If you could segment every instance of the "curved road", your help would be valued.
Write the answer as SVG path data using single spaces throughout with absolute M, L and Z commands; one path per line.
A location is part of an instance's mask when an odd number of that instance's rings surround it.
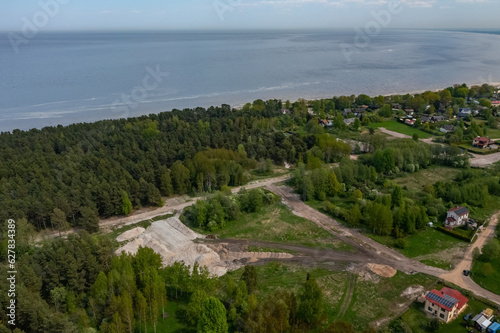
M 495 294 L 479 286 L 469 277 L 465 277 L 462 273 L 464 269 L 470 269 L 472 258 L 472 253 L 474 248 L 481 248 L 489 238 L 493 237 L 496 226 L 498 222 L 498 214 L 493 216 L 487 228 L 485 228 L 476 241 L 468 250 L 464 258 L 453 271 L 449 272 L 441 269 L 429 266 L 412 259 L 406 257 L 396 251 L 385 246 L 369 238 L 357 231 L 343 226 L 335 220 L 309 206 L 300 200 L 299 196 L 289 187 L 269 185 L 267 189 L 282 197 L 285 203 L 292 208 L 295 215 L 308 219 L 345 242 L 353 246 L 370 257 L 373 257 L 393 267 L 406 273 L 419 272 L 435 276 L 447 281 L 455 284 L 495 303 L 500 305 L 500 295 Z

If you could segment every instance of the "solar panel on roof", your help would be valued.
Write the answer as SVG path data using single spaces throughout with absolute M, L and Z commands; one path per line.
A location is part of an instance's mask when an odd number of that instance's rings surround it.
M 427 296 L 429 298 L 445 306 L 446 307 L 451 309 L 457 302 L 458 304 L 458 300 L 448 295 L 445 295 L 442 297 L 431 292 L 429 292 Z

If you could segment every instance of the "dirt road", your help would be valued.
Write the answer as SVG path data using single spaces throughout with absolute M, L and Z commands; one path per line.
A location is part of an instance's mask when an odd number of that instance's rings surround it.
M 278 186 L 271 185 L 267 187 L 269 190 L 282 197 L 286 204 L 293 209 L 294 214 L 305 218 L 313 222 L 345 242 L 350 244 L 363 253 L 369 258 L 373 259 L 407 273 L 415 272 L 419 272 L 435 276 L 469 290 L 476 294 L 500 305 L 500 296 L 486 290 L 475 283 L 468 277 L 464 277 L 462 274 L 463 269 L 470 269 L 472 258 L 472 252 L 474 247 L 481 249 L 485 242 L 494 235 L 495 228 L 498 223 L 498 214 L 493 217 L 488 227 L 484 229 L 477 241 L 467 252 L 463 261 L 458 264 L 454 271 L 448 272 L 441 269 L 429 266 L 412 259 L 408 258 L 397 252 L 369 238 L 357 231 L 346 228 L 333 219 L 307 205 L 301 201 L 298 195 L 294 194 L 291 188 L 284 186 Z
M 382 127 L 380 127 L 379 130 L 384 133 L 389 135 L 395 138 L 403 138 L 412 139 L 412 137 L 408 135 L 403 134 L 393 131 L 387 129 Z M 418 139 L 421 141 L 430 144 L 432 144 L 434 138 L 430 137 L 432 138 Z
M 499 152 L 487 155 L 480 155 L 471 153 L 469 154 L 473 156 L 470 160 L 470 162 L 471 166 L 476 167 L 485 167 L 490 165 L 496 162 L 500 161 L 500 152 Z
M 102 231 L 108 231 L 116 227 L 121 227 L 138 223 L 142 221 L 149 220 L 158 216 L 177 213 L 182 211 L 186 207 L 193 205 L 198 200 L 204 197 L 191 197 L 184 195 L 166 199 L 164 205 L 158 208 L 147 208 L 139 210 L 126 217 L 114 217 L 100 220 L 99 226 Z M 243 186 L 233 188 L 231 192 L 236 193 L 242 188 L 250 189 L 262 187 L 265 187 L 271 184 L 278 183 L 288 180 L 290 178 L 289 174 L 280 176 L 261 180 L 252 182 Z M 59 236 L 59 231 L 44 234 L 37 237 L 40 239 L 45 239 L 57 237 Z M 76 229 L 71 229 L 62 233 L 62 236 L 68 236 L 66 235 L 79 231 Z
M 308 219 L 335 236 L 341 240 L 351 245 L 370 258 L 384 264 L 389 265 L 403 272 L 410 273 L 415 271 L 432 275 L 439 276 L 446 272 L 441 269 L 425 265 L 415 260 L 409 259 L 398 252 L 383 245 L 375 241 L 355 230 L 345 227 L 330 217 L 318 211 L 301 201 L 298 195 L 294 193 L 292 189 L 286 186 L 279 186 L 269 185 L 267 189 L 282 197 L 285 202 L 292 210 L 295 215 Z
M 498 218 L 500 213 L 498 213 L 492 217 L 488 226 L 480 233 L 476 242 L 472 244 L 466 252 L 462 261 L 457 265 L 453 271 L 445 273 L 439 277 L 442 279 L 451 282 L 463 288 L 467 289 L 480 296 L 488 299 L 500 305 L 500 296 L 486 290 L 481 287 L 472 280 L 470 276 L 463 276 L 463 270 L 470 270 L 471 268 L 473 257 L 473 252 L 476 247 L 481 251 L 481 250 L 485 243 L 495 235 L 495 231 L 498 224 Z

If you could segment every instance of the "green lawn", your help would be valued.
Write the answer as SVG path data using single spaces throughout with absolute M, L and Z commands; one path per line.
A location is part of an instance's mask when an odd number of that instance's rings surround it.
M 426 227 L 426 228 L 406 237 L 406 245 L 405 249 L 396 249 L 407 257 L 414 258 L 422 256 L 426 256 L 444 251 L 451 248 L 462 247 L 467 247 L 468 243 L 441 232 L 433 228 Z M 369 234 L 367 235 L 378 242 L 388 246 L 393 247 L 394 241 L 394 237 Z M 448 260 L 444 260 L 439 258 L 434 258 L 430 257 L 425 259 L 426 263 L 434 266 L 443 268 L 451 264 Z
M 462 170 L 454 168 L 439 166 L 432 166 L 426 169 L 420 169 L 419 171 L 412 174 L 408 174 L 401 177 L 397 177 L 392 181 L 402 187 L 406 186 L 410 190 L 414 191 L 418 191 L 422 190 L 423 186 L 429 184 L 433 184 L 439 181 L 445 182 L 453 180 Z
M 401 123 L 394 119 L 393 119 L 378 123 L 373 123 L 368 126 L 374 129 L 378 128 L 383 127 L 389 130 L 410 136 L 411 137 L 414 133 L 418 134 L 419 138 L 424 139 L 433 137 L 433 135 L 415 128 L 411 126 Z
M 354 250 L 351 246 L 339 240 L 325 230 L 320 228 L 312 222 L 306 219 L 295 216 L 285 205 L 277 204 L 265 207 L 258 212 L 247 214 L 242 214 L 237 220 L 228 222 L 224 228 L 217 233 L 219 238 L 228 238 L 243 239 L 291 244 L 322 248 L 327 248 L 348 251 Z
M 469 298 L 468 306 L 456 319 L 447 324 L 442 324 L 440 330 L 437 332 L 444 333 L 454 333 L 467 332 L 466 327 L 466 323 L 462 318 L 469 313 L 475 315 L 488 307 L 487 305 L 479 301 Z M 432 319 L 424 314 L 423 303 L 414 303 L 411 308 L 406 311 L 401 317 L 402 321 L 408 325 L 413 332 L 431 332 L 427 330 L 427 325 Z M 475 329 L 474 332 L 478 332 Z

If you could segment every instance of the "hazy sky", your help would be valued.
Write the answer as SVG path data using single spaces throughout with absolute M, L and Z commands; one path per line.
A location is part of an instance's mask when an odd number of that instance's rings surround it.
M 271 29 L 362 28 L 375 20 L 374 13 L 386 10 L 395 0 L 158 0 L 0 0 L 0 30 L 5 31 L 19 32 L 28 24 L 36 24 L 40 31 L 69 30 L 135 30 L 208 29 Z M 500 0 L 401 0 L 399 9 L 388 16 L 382 16 L 388 28 L 422 28 L 441 29 L 500 28 Z

